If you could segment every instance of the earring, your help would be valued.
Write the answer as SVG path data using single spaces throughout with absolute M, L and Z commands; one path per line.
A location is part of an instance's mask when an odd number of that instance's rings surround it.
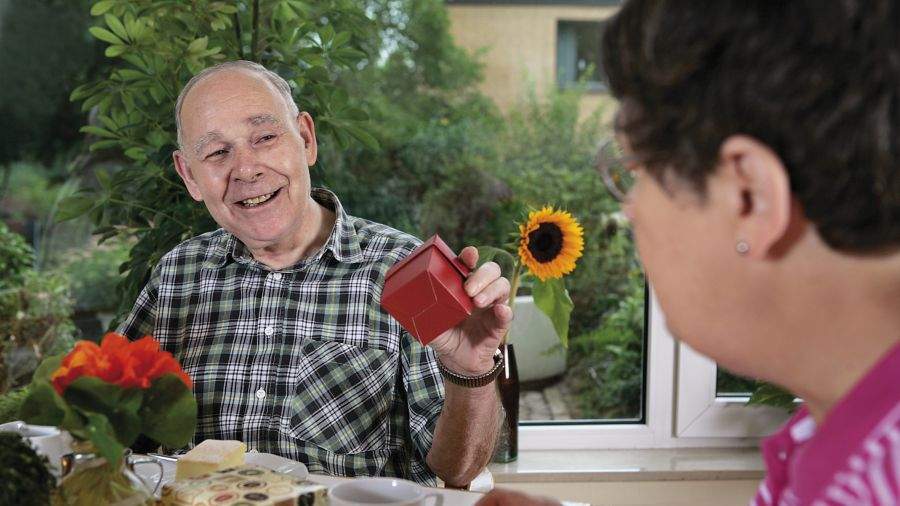
M 750 246 L 746 241 L 740 240 L 736 243 L 735 249 L 736 248 L 737 253 L 741 255 L 746 255 L 750 250 Z

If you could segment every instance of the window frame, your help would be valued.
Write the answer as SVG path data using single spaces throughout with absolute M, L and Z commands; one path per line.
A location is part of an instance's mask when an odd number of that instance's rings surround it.
M 771 407 L 746 406 L 747 397 L 716 397 L 716 364 L 674 339 L 666 327 L 665 320 L 651 286 L 648 290 L 646 328 L 644 412 L 643 421 L 638 423 L 555 423 L 519 425 L 519 450 L 557 450 L 640 449 L 700 447 L 750 447 L 758 445 L 759 438 L 769 433 L 789 417 L 784 411 Z
M 561 39 L 561 25 L 566 24 L 594 24 L 599 25 L 602 32 L 610 18 L 608 17 L 598 19 L 577 19 L 559 18 L 555 20 L 555 78 L 556 86 L 560 89 L 569 89 L 578 86 L 578 68 L 568 70 L 574 70 L 575 74 L 571 80 L 563 81 L 563 74 L 561 66 L 561 52 L 562 48 Z M 606 83 L 602 76 L 604 71 L 600 68 L 601 79 L 596 81 L 585 81 L 586 92 L 595 93 L 605 92 L 609 90 Z M 574 53 L 576 63 L 577 61 L 577 39 L 571 49 Z

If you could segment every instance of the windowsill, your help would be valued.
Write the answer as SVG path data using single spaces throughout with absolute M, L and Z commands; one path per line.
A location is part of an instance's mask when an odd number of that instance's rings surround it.
M 688 449 L 621 450 L 532 450 L 520 452 L 516 462 L 505 464 L 492 463 L 489 467 L 496 484 L 523 482 L 611 482 L 701 480 L 760 480 L 764 473 L 764 466 L 758 448 L 692 448 Z

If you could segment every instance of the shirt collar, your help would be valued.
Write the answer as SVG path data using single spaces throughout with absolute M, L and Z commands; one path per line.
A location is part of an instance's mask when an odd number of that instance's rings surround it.
M 358 263 L 363 261 L 362 252 L 352 217 L 347 214 L 336 195 L 332 192 L 323 188 L 313 188 L 311 192 L 312 198 L 321 205 L 334 212 L 336 216 L 335 224 L 324 247 L 313 258 L 299 262 L 303 264 L 319 261 L 322 257 L 325 251 L 329 251 L 338 261 L 346 263 Z M 221 229 L 215 235 L 208 248 L 203 267 L 208 268 L 219 268 L 225 265 L 229 259 L 242 263 L 252 262 L 252 256 L 246 246 L 231 233 Z

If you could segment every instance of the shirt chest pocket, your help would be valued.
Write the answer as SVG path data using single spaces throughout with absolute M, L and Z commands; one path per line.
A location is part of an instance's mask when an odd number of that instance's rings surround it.
M 295 370 L 293 391 L 286 405 L 289 419 L 291 436 L 329 451 L 341 454 L 349 454 L 381 449 L 388 445 L 390 413 L 397 364 L 394 355 L 384 350 L 360 347 L 333 341 L 304 340 L 300 345 L 301 351 Z

